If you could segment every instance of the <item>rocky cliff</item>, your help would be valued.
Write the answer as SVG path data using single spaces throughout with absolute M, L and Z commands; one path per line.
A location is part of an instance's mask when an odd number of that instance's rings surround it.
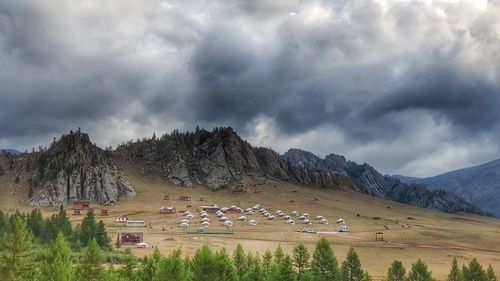
M 287 180 L 286 166 L 277 153 L 269 149 L 252 147 L 248 142 L 244 141 L 230 128 L 217 128 L 211 132 L 201 129 L 193 133 L 182 134 L 175 131 L 171 134 L 164 135 L 160 138 L 156 138 L 130 143 L 118 147 L 115 153 L 120 158 L 133 165 L 144 173 L 160 175 L 175 184 L 184 186 L 201 185 L 207 186 L 214 190 L 230 186 L 240 181 L 244 176 L 255 173 Z
M 133 187 L 123 179 L 114 163 L 110 152 L 104 151 L 91 142 L 87 134 L 78 132 L 61 136 L 58 141 L 54 141 L 49 149 L 31 155 L 37 162 L 31 161 L 30 169 L 25 169 L 31 179 L 32 186 L 36 188 L 36 192 L 29 202 L 34 206 L 56 206 L 78 200 L 88 200 L 104 204 L 116 204 L 120 196 L 134 196 L 135 192 Z

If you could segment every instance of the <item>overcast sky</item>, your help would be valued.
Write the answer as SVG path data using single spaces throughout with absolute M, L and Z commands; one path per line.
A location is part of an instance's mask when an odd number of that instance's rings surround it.
M 300 1 L 237 0 L 231 1 L 124 1 L 62 1 L 17 0 L 0 2 L 0 148 L 29 149 L 50 143 L 53 137 L 81 126 L 100 146 L 113 145 L 134 138 L 169 132 L 174 129 L 193 130 L 197 124 L 203 127 L 231 126 L 254 145 L 270 147 L 282 153 L 291 147 L 305 149 L 322 156 L 332 153 L 341 154 L 359 163 L 370 163 L 383 173 L 427 176 L 462 167 L 500 158 L 500 1 L 364 0 Z

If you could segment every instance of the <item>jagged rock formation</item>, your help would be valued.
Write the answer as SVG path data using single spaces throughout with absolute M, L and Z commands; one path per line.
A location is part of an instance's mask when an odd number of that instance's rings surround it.
M 115 204 L 121 196 L 134 196 L 135 192 L 132 186 L 122 178 L 111 158 L 110 154 L 91 143 L 88 134 L 78 132 L 64 135 L 47 150 L 36 154 L 37 165 L 36 176 L 37 183 L 41 188 L 29 202 L 34 206 L 56 206 L 78 200 L 88 200 L 104 204 Z
M 214 190 L 230 186 L 238 182 L 246 175 L 253 173 L 260 173 L 282 179 L 287 179 L 286 167 L 277 153 L 269 149 L 252 147 L 248 142 L 244 141 L 230 128 L 220 128 L 210 132 L 199 128 L 195 133 L 182 134 L 175 132 L 169 135 L 165 135 L 158 139 L 154 138 L 121 146 L 116 150 L 116 155 L 133 164 L 147 174 L 158 174 L 175 184 L 184 186 L 201 185 L 207 186 Z

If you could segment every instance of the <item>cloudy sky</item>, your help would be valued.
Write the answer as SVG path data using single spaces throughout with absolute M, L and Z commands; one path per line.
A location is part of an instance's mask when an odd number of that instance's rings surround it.
M 270 147 L 282 153 L 291 147 L 309 150 L 321 156 L 331 153 L 343 154 L 350 159 L 371 164 L 384 173 L 424 176 L 500 158 L 500 1 L 474 0 L 377 0 L 270 1 L 266 0 L 182 1 L 58 1 L 0 1 L 0 148 L 29 149 L 50 143 L 53 137 L 78 127 L 90 133 L 92 139 L 102 146 L 117 144 L 130 139 L 170 131 L 174 129 L 191 130 L 198 124 L 203 127 L 232 126 L 245 138 L 255 145 Z

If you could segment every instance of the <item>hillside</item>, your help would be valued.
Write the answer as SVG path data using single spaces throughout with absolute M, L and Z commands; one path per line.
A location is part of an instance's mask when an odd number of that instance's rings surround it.
M 127 143 L 118 147 L 115 153 L 115 158 L 119 159 L 124 169 L 133 168 L 140 170 L 144 175 L 159 176 L 174 184 L 184 186 L 204 185 L 213 190 L 229 187 L 236 192 L 244 192 L 249 188 L 240 182 L 245 177 L 263 176 L 301 185 L 318 187 L 334 190 L 353 190 L 378 196 L 404 203 L 449 212 L 463 211 L 480 213 L 480 210 L 454 195 L 444 192 L 430 192 L 424 186 L 404 184 L 390 177 L 383 176 L 368 164 L 358 165 L 342 156 L 331 154 L 322 159 L 309 152 L 298 149 L 291 149 L 282 156 L 270 149 L 254 147 L 240 138 L 232 128 L 217 128 L 210 132 L 199 128 L 193 133 L 181 133 L 177 131 L 157 137 Z
M 489 212 L 500 218 L 500 160 L 495 160 L 484 164 L 468 168 L 461 169 L 445 173 L 437 176 L 419 179 L 409 179 L 403 180 L 408 183 L 419 183 L 425 185 L 432 190 L 441 189 L 455 194 L 477 206 L 481 206 L 482 209 Z

